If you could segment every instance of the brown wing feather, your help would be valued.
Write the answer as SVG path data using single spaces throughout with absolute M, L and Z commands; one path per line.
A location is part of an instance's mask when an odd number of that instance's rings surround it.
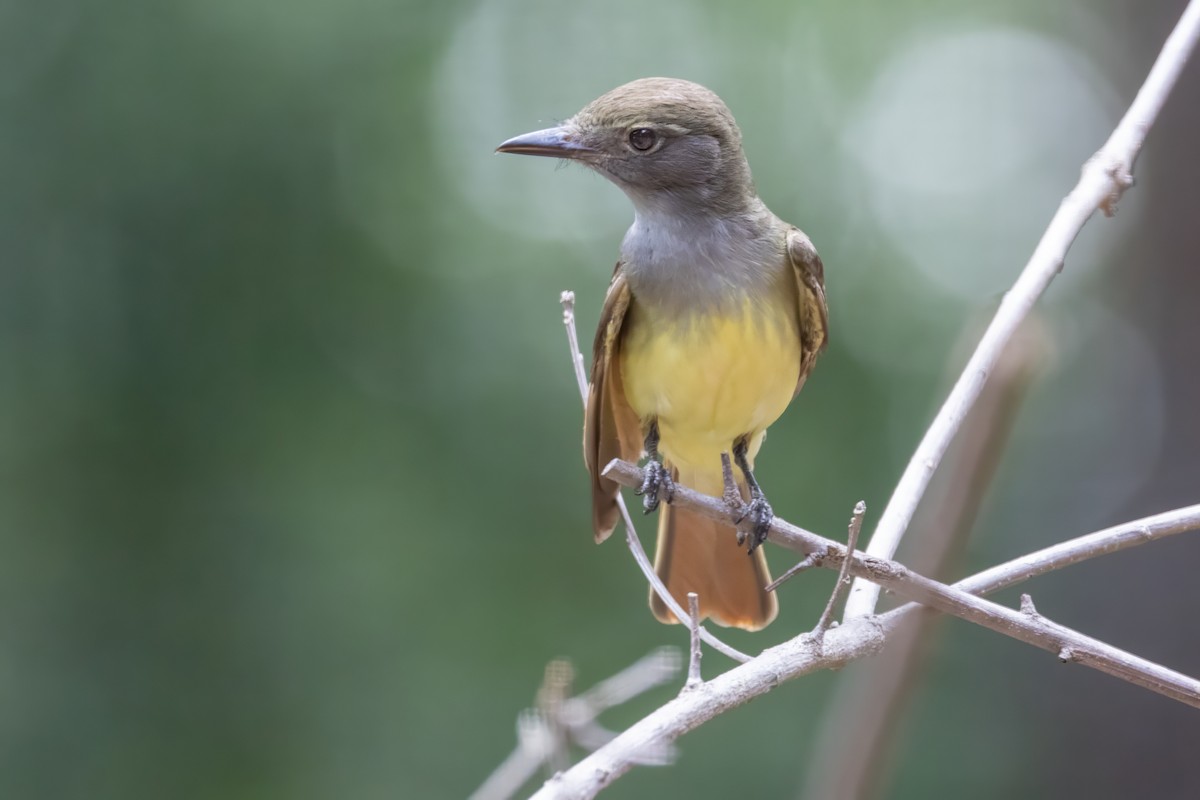
M 616 503 L 619 485 L 601 476 L 601 472 L 614 457 L 636 462 L 642 449 L 640 422 L 626 400 L 621 378 L 619 355 L 622 328 L 632 295 L 618 262 L 601 312 L 593 347 L 593 361 L 584 428 L 584 457 L 591 477 L 594 538 L 599 543 L 609 536 L 617 524 L 619 513 Z
M 827 346 L 828 322 L 828 312 L 824 288 L 824 271 L 822 262 L 810 239 L 800 230 L 792 228 L 787 235 L 787 249 L 797 281 L 799 304 L 799 330 L 801 342 L 801 360 L 799 376 L 795 392 L 799 393 L 819 354 Z

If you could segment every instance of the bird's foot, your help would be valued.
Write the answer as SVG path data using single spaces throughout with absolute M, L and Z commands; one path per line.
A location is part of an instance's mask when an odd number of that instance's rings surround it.
M 748 519 L 752 524 L 751 530 L 747 533 L 738 528 L 738 544 L 745 544 L 747 539 L 749 540 L 748 552 L 753 553 L 756 548 L 766 541 L 774 514 L 770 505 L 763 494 L 756 494 L 743 508 L 742 515 L 737 519 L 738 524 Z
M 643 497 L 643 503 L 644 513 L 649 514 L 658 508 L 661 500 L 666 500 L 669 504 L 673 498 L 675 485 L 668 468 L 659 460 L 651 459 L 644 465 L 644 477 L 641 486 L 635 490 L 635 494 Z

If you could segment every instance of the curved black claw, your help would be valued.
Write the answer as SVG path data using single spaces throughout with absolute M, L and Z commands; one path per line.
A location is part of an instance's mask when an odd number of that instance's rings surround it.
M 673 498 L 675 485 L 669 471 L 661 461 L 649 460 L 644 467 L 644 478 L 641 486 L 635 489 L 635 494 L 643 497 L 643 503 L 644 513 L 649 514 L 658 508 L 661 500 L 665 499 L 669 503 Z
M 752 498 L 750 502 L 744 507 L 743 513 L 738 522 L 748 519 L 753 523 L 752 530 L 749 535 L 744 536 L 739 529 L 739 544 L 744 543 L 744 539 L 749 539 L 748 553 L 753 553 L 756 548 L 766 541 L 774 514 L 772 509 L 765 497 L 760 494 Z

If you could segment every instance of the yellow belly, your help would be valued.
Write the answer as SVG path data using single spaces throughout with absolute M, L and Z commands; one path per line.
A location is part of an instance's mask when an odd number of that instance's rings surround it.
M 661 453 L 684 472 L 720 473 L 720 453 L 730 451 L 736 438 L 751 435 L 751 458 L 758 448 L 762 432 L 781 415 L 793 397 L 799 373 L 800 349 L 794 303 L 782 295 L 776 305 L 764 307 L 746 302 L 739 313 L 720 315 L 695 315 L 683 321 L 656 320 L 651 310 L 639 305 L 635 299 L 627 317 L 621 349 L 621 371 L 629 406 L 643 419 L 658 419 Z

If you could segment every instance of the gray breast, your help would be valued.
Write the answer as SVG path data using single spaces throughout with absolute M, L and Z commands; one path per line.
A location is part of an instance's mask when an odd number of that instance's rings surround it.
M 758 214 L 726 218 L 647 214 L 641 210 L 625 237 L 620 251 L 632 293 L 639 302 L 657 306 L 670 313 L 687 314 L 729 308 L 741 308 L 747 295 L 753 299 L 769 290 L 777 283 L 786 264 L 785 238 L 771 212 L 762 209 L 769 217 Z

